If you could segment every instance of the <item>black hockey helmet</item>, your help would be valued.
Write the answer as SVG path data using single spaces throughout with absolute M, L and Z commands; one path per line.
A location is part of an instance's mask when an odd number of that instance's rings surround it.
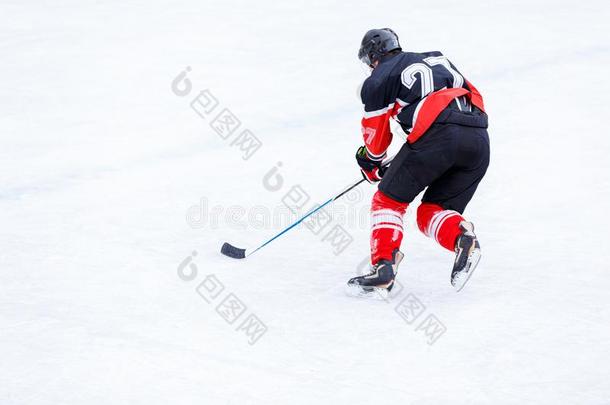
M 389 28 L 369 30 L 365 35 L 362 40 L 358 56 L 361 61 L 369 66 L 372 66 L 372 64 L 383 56 L 395 50 L 401 50 L 397 34 Z

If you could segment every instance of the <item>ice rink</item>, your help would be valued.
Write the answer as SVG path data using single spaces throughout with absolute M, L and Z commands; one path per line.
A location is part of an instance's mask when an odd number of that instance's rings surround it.
M 0 404 L 191 404 L 204 405 L 303 404 L 610 404 L 610 214 L 610 138 L 607 127 L 610 57 L 610 7 L 607 1 L 437 1 L 433 2 L 224 0 L 59 2 L 2 0 L 0 8 Z M 398 280 L 401 288 L 389 302 L 346 297 L 342 285 L 361 268 L 369 250 L 368 206 L 375 187 L 365 184 L 332 206 L 322 220 L 294 229 L 243 262 L 219 254 L 223 241 L 254 247 L 295 220 L 287 206 L 300 201 L 308 210 L 360 177 L 353 153 L 361 143 L 359 87 L 367 72 L 356 57 L 362 35 L 370 28 L 393 27 L 406 51 L 442 51 L 483 94 L 490 119 L 492 163 L 465 215 L 476 224 L 484 255 L 470 283 L 458 295 L 449 283 L 453 255 L 419 233 L 410 206 Z M 401 147 L 397 136 L 391 150 Z

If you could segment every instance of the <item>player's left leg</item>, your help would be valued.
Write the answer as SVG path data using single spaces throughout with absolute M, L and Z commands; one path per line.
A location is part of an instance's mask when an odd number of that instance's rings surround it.
M 409 204 L 395 200 L 378 190 L 373 197 L 371 208 L 371 263 L 375 264 L 382 260 L 392 260 L 394 254 L 400 247 L 403 236 L 403 217 Z
M 403 217 L 408 206 L 408 203 L 395 200 L 379 190 L 373 196 L 371 208 L 371 227 L 371 271 L 367 274 L 355 277 L 348 281 L 349 292 L 353 295 L 367 295 L 375 291 L 384 298 L 392 290 L 398 266 L 404 255 L 399 251 L 403 236 Z

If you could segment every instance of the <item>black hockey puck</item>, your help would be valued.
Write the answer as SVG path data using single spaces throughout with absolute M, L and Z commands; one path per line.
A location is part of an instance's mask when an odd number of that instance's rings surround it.
M 242 259 L 246 257 L 245 253 L 246 249 L 244 249 L 238 248 L 226 242 L 222 245 L 221 252 L 221 253 L 229 257 L 237 259 Z

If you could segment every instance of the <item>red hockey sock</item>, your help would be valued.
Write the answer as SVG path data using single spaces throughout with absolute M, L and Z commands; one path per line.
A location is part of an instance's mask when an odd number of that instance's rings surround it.
M 371 243 L 371 261 L 374 266 L 381 259 L 390 260 L 395 249 L 399 249 L 403 236 L 403 225 L 402 218 L 409 204 L 396 201 L 378 190 L 373 197 L 371 209 L 372 222 Z
M 459 225 L 464 219 L 458 212 L 450 210 L 444 210 L 440 205 L 429 203 L 423 203 L 418 207 L 417 214 L 417 222 L 420 230 L 427 236 L 434 239 L 442 246 L 449 250 L 454 251 L 456 240 L 461 232 Z

